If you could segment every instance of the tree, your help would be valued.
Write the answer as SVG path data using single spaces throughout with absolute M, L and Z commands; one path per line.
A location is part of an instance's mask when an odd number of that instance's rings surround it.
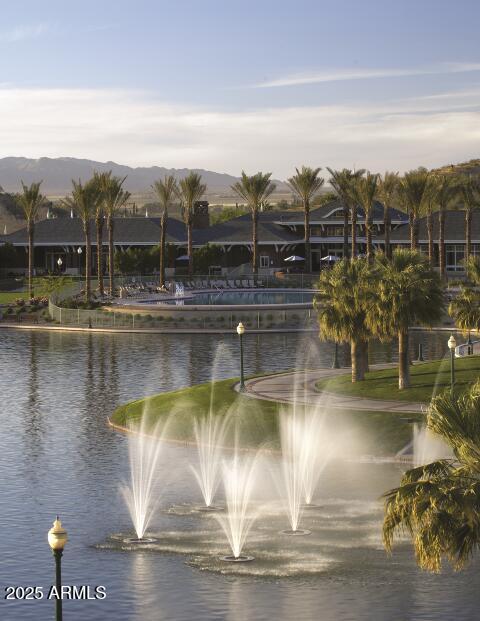
M 352 382 L 362 381 L 366 370 L 365 357 L 368 341 L 371 335 L 366 323 L 366 302 L 368 295 L 368 290 L 371 285 L 371 274 L 368 263 L 363 259 L 355 259 L 349 260 L 345 258 L 335 264 L 332 268 L 321 272 L 318 287 L 320 292 L 315 299 L 315 307 L 318 313 L 319 331 L 320 338 L 324 340 L 330 339 L 336 342 L 349 342 L 351 351 L 352 377 Z
M 418 243 L 418 219 L 423 211 L 425 203 L 428 199 L 428 188 L 430 173 L 426 169 L 421 168 L 407 172 L 400 180 L 399 187 L 399 198 L 409 217 L 410 234 L 411 250 L 416 250 Z
M 305 251 L 306 267 L 308 272 L 312 272 L 312 260 L 310 240 L 310 204 L 315 195 L 319 192 L 324 183 L 324 179 L 318 176 L 322 168 L 313 169 L 309 167 L 302 166 L 301 171 L 296 167 L 296 174 L 287 180 L 295 195 L 302 201 L 304 212 L 304 227 L 305 231 L 304 235 Z
M 393 201 L 398 189 L 399 178 L 398 177 L 398 172 L 392 172 L 386 171 L 383 176 L 379 176 L 377 187 L 377 192 L 379 200 L 383 203 L 384 244 L 384 251 L 387 258 L 391 258 L 391 245 L 390 241 L 391 227 L 391 210 Z
M 104 296 L 103 262 L 103 239 L 104 217 L 104 208 L 103 189 L 108 173 L 100 173 L 94 171 L 93 183 L 97 183 L 97 191 L 99 192 L 100 198 L 96 204 L 94 216 L 95 216 L 96 239 L 97 253 L 97 267 L 98 287 L 100 296 Z
M 457 394 L 448 390 L 433 399 L 427 411 L 427 428 L 443 439 L 452 449 L 456 459 L 443 459 L 407 471 L 403 477 L 400 486 L 386 493 L 383 529 L 383 537 L 387 551 L 391 553 L 396 533 L 407 533 L 411 536 L 418 565 L 425 570 L 440 572 L 443 559 L 451 563 L 456 570 L 463 569 L 480 543 L 480 386 L 477 382 L 468 393 Z
M 97 182 L 94 178 L 84 184 L 80 181 L 71 180 L 73 188 L 70 196 L 64 199 L 64 204 L 70 209 L 75 211 L 82 221 L 85 238 L 85 296 L 87 304 L 90 300 L 91 296 L 91 232 L 90 221 L 96 212 L 97 206 L 102 199 L 102 195 Z
M 446 212 L 452 201 L 455 197 L 457 193 L 457 188 L 455 183 L 455 179 L 452 175 L 442 174 L 436 174 L 431 177 L 431 184 L 432 200 L 438 211 L 439 233 L 439 267 L 441 278 L 445 280 L 446 274 L 445 233 L 445 218 Z
M 255 275 L 258 269 L 258 235 L 257 231 L 258 221 L 258 216 L 261 206 L 275 190 L 276 186 L 270 181 L 271 173 L 265 173 L 259 172 L 252 176 L 248 176 L 242 170 L 241 179 L 231 186 L 232 190 L 246 202 L 250 209 L 252 217 L 252 244 L 253 248 L 252 259 L 252 270 Z
M 448 309 L 449 315 L 454 318 L 455 325 L 465 333 L 469 332 L 474 329 L 476 330 L 480 329 L 480 293 L 477 288 L 480 284 L 480 257 L 472 255 L 464 261 L 468 281 L 466 284 L 462 284 L 460 293 L 450 302 Z
M 459 175 L 457 188 L 459 196 L 462 201 L 465 214 L 465 258 L 468 259 L 471 254 L 471 228 L 473 212 L 478 209 L 479 203 L 479 196 L 480 186 L 478 176 L 467 174 Z
M 327 167 L 331 177 L 329 181 L 330 185 L 334 188 L 336 194 L 343 204 L 343 216 L 344 220 L 343 229 L 343 256 L 348 259 L 348 226 L 349 216 L 351 216 L 351 254 L 354 259 L 357 255 L 356 241 L 357 229 L 357 202 L 354 192 L 354 187 L 357 180 L 364 175 L 364 169 L 356 171 L 345 169 L 335 171 Z
M 22 192 L 16 195 L 15 199 L 17 204 L 22 210 L 27 225 L 28 245 L 28 281 L 29 297 L 32 298 L 34 294 L 33 283 L 34 255 L 34 236 L 35 222 L 38 216 L 40 210 L 46 199 L 40 192 L 40 188 L 42 181 L 31 183 L 29 187 L 21 180 Z
M 373 260 L 372 243 L 372 232 L 371 228 L 372 224 L 374 203 L 377 193 L 378 179 L 378 175 L 367 172 L 365 176 L 356 178 L 352 186 L 352 193 L 356 203 L 363 208 L 365 217 L 366 237 L 366 250 L 367 260 L 370 264 Z M 353 256 L 353 247 L 352 254 Z
M 121 208 L 125 206 L 131 195 L 131 194 L 122 187 L 127 177 L 120 177 L 112 176 L 112 171 L 110 171 L 103 175 L 101 181 L 101 187 L 103 207 L 107 222 L 108 238 L 108 254 L 109 276 L 109 292 L 112 297 L 115 291 L 114 278 L 115 271 L 114 256 L 114 231 L 115 219 Z
M 193 224 L 195 203 L 200 200 L 207 190 L 207 186 L 203 184 L 201 175 L 192 171 L 189 175 L 180 181 L 177 193 L 182 205 L 182 210 L 183 216 L 187 229 L 187 253 L 189 258 L 188 269 L 189 276 L 193 276 Z
M 160 222 L 160 264 L 159 283 L 160 287 L 164 287 L 165 283 L 165 243 L 168 219 L 168 213 L 171 206 L 173 205 L 174 199 L 178 194 L 178 187 L 175 179 L 173 175 L 168 175 L 162 180 L 155 181 L 152 187 L 160 204 L 161 211 Z
M 368 303 L 366 322 L 373 334 L 383 340 L 391 340 L 394 334 L 398 335 L 399 361 L 399 390 L 410 387 L 408 344 L 408 328 L 418 322 L 424 325 L 432 325 L 441 318 L 444 306 L 442 285 L 438 276 L 421 253 L 405 249 L 398 249 L 393 252 L 391 261 L 381 254 L 377 255 L 376 268 L 375 291 Z

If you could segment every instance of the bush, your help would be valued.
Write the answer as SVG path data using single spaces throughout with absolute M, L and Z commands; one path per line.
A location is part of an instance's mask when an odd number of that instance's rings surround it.
M 6 310 L 6 314 L 9 315 L 11 315 L 13 313 L 13 309 L 10 305 Z
M 25 300 L 22 298 L 16 298 L 14 302 L 16 306 L 21 307 L 23 307 L 25 304 Z

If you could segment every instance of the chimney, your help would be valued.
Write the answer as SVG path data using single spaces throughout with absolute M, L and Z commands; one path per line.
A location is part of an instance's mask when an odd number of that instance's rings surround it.
M 193 226 L 194 229 L 204 229 L 210 227 L 209 216 L 209 205 L 208 201 L 197 201 L 194 203 Z

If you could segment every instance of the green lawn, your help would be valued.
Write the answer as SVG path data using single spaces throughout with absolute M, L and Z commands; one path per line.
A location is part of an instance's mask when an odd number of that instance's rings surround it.
M 411 387 L 400 391 L 398 387 L 398 368 L 393 368 L 382 370 L 376 370 L 366 374 L 365 381 L 352 384 L 350 374 L 342 375 L 330 379 L 320 380 L 315 386 L 320 390 L 367 398 L 420 402 L 429 402 L 434 395 L 450 387 L 450 360 L 448 359 L 425 363 L 418 363 L 411 367 Z M 472 356 L 468 357 L 455 359 L 455 368 L 456 374 L 455 381 L 456 387 L 460 390 L 464 390 L 480 378 L 480 356 Z
M 171 414 L 167 435 L 174 440 L 193 441 L 193 419 L 204 416 L 209 412 L 212 392 L 212 384 L 203 384 L 172 392 L 166 392 L 122 405 L 112 414 L 111 421 L 124 426 L 128 420 L 138 420 L 143 416 L 153 424 L 160 418 L 166 419 Z M 336 409 L 326 413 L 327 425 L 333 426 L 336 432 L 343 435 L 351 449 L 352 454 L 369 454 L 380 456 L 393 454 L 405 446 L 411 437 L 411 427 L 403 416 L 395 413 L 360 411 L 341 411 Z M 236 422 L 237 438 L 241 446 L 279 449 L 278 417 L 280 409 L 287 407 L 274 402 L 254 399 L 242 396 L 232 390 L 235 380 L 231 379 L 213 383 L 212 411 L 223 416 L 229 411 Z M 410 417 L 420 421 L 421 415 Z M 234 433 L 227 441 L 232 444 Z
M 28 291 L 16 292 L 12 292 L 10 291 L 6 292 L 0 291 L 0 304 L 10 304 L 14 302 L 17 298 L 21 298 L 27 300 L 28 298 Z

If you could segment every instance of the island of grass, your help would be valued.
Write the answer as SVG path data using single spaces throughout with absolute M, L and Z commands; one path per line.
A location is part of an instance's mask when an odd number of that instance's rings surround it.
M 371 371 L 365 375 L 365 381 L 352 383 L 350 374 L 341 375 L 331 378 L 320 380 L 316 383 L 317 390 L 362 398 L 429 403 L 432 397 L 450 387 L 450 360 L 446 358 L 435 362 L 416 363 L 410 368 L 411 382 L 410 388 L 398 390 L 398 368 L 392 368 Z M 480 378 L 480 356 L 470 356 L 455 359 L 455 386 L 458 391 L 464 391 Z
M 279 415 L 281 411 L 292 411 L 291 407 L 277 402 L 257 399 L 241 395 L 234 390 L 236 378 L 198 385 L 170 392 L 162 393 L 127 403 L 116 409 L 110 419 L 111 423 L 120 427 L 126 427 L 131 423 L 138 424 L 143 417 L 147 425 L 155 425 L 159 419 L 168 420 L 167 437 L 173 440 L 187 442 L 194 441 L 193 425 L 195 418 L 207 416 L 210 411 L 219 416 L 231 416 L 234 423 L 231 428 L 236 428 L 237 440 L 242 447 L 255 449 L 260 448 L 279 450 Z M 393 456 L 410 441 L 412 433 L 411 420 L 422 420 L 422 415 L 410 415 L 406 418 L 397 412 L 359 411 L 334 409 L 325 412 L 325 424 L 334 426 L 335 431 L 352 455 Z M 233 433 L 227 442 L 233 444 Z

